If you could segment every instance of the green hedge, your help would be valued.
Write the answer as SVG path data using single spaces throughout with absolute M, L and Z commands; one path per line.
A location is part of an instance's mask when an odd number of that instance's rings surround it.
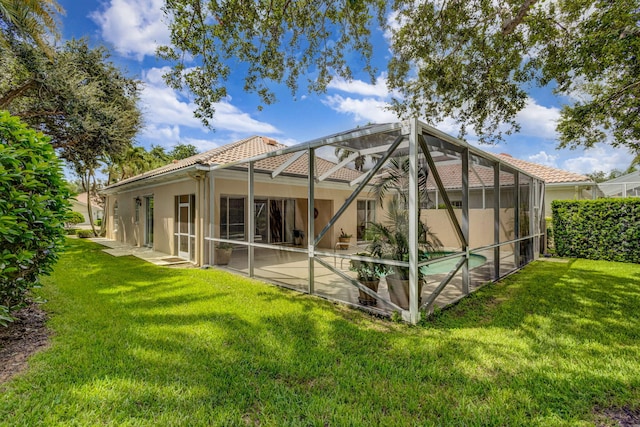
M 608 199 L 569 201 L 561 201 L 557 200 L 552 202 L 554 238 L 556 251 L 559 256 L 626 262 L 640 263 L 640 198 L 623 198 L 619 199 Z
M 91 230 L 86 230 L 82 229 L 84 230 L 77 230 L 76 235 L 81 238 L 86 238 L 95 237 L 95 235 L 93 231 Z
M 70 210 L 69 191 L 63 179 L 62 167 L 47 137 L 29 128 L 17 118 L 11 116 L 5 111 L 0 111 L 0 326 L 5 325 L 12 320 L 12 313 L 28 303 L 30 290 L 37 285 L 40 277 L 50 273 L 64 243 L 64 223 Z

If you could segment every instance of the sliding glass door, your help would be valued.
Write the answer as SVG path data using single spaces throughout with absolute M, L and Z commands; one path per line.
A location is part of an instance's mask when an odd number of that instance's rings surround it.
M 194 251 L 195 247 L 195 219 L 194 217 L 195 211 L 194 207 L 195 203 L 195 195 L 182 195 L 176 197 L 176 235 L 178 250 L 178 256 L 185 259 L 194 260 L 195 255 Z

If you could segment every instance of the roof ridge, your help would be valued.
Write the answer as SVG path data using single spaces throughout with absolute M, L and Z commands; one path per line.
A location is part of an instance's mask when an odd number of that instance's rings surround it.
M 190 157 L 198 157 L 201 161 L 205 161 L 214 155 L 218 155 L 222 153 L 226 152 L 255 138 L 261 138 L 257 134 L 249 137 L 227 144 L 221 146 L 215 147 L 202 153 L 197 154 Z
M 529 167 L 545 170 L 551 173 L 561 173 L 567 177 L 570 176 L 575 179 L 579 178 L 584 181 L 591 181 L 589 177 L 583 174 L 578 173 L 552 166 L 545 165 L 526 160 L 520 159 L 504 153 L 497 154 L 497 158 L 498 157 L 506 162 L 518 167 L 518 163 L 528 165 Z M 541 176 L 537 173 L 533 171 L 526 171 L 538 176 L 546 181 L 549 180 L 545 177 Z

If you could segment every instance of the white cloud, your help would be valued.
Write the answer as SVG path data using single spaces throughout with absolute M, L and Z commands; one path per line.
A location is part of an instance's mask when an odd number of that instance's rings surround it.
M 520 134 L 534 136 L 542 138 L 557 139 L 556 127 L 556 123 L 560 115 L 560 109 L 553 107 L 547 107 L 539 105 L 534 99 L 529 98 L 524 109 L 517 114 L 516 120 L 521 126 L 521 130 Z
M 212 122 L 214 128 L 224 130 L 239 132 L 265 134 L 277 134 L 281 133 L 277 128 L 270 124 L 253 119 L 249 114 L 243 112 L 228 102 L 215 103 L 215 116 Z
M 160 142 L 161 145 L 168 145 L 180 139 L 180 130 L 179 126 L 175 125 L 171 126 L 167 126 L 152 124 L 147 124 L 142 131 L 140 135 L 141 137 L 149 139 Z
M 145 84 L 141 96 L 141 102 L 145 115 L 145 122 L 156 125 L 168 125 L 185 126 L 193 128 L 201 128 L 202 125 L 199 120 L 194 117 L 193 112 L 196 107 L 192 102 L 188 102 L 181 94 L 165 85 L 161 78 L 162 73 L 167 71 L 167 69 L 162 69 L 154 68 L 142 73 Z
M 390 94 L 386 84 L 386 76 L 383 72 L 376 80 L 375 84 L 368 83 L 361 80 L 354 80 L 348 81 L 340 77 L 336 77 L 329 83 L 328 88 L 359 95 L 385 98 L 389 96 Z
M 371 122 L 378 123 L 398 121 L 398 116 L 393 112 L 388 109 L 390 105 L 388 101 L 392 94 L 390 93 L 386 84 L 386 76 L 383 72 L 376 80 L 375 84 L 370 83 L 359 80 L 354 80 L 348 81 L 339 77 L 335 77 L 327 87 L 331 89 L 349 94 L 354 96 L 345 96 L 338 94 L 325 97 L 321 102 L 338 113 L 353 115 L 355 122 Z
M 148 140 L 152 145 L 158 145 L 164 147 L 168 152 L 178 144 L 190 144 L 195 146 L 198 152 L 203 152 L 229 143 L 229 140 L 221 139 L 209 139 L 195 138 L 181 135 L 179 126 L 162 126 L 158 127 L 153 125 L 149 125 L 141 132 L 140 136 L 144 139 Z
M 546 153 L 545 151 L 541 151 L 535 154 L 528 156 L 527 160 L 531 162 L 550 167 L 558 168 L 557 161 L 559 156 Z
M 183 138 L 179 141 L 184 144 L 190 144 L 196 147 L 198 152 L 204 152 L 226 144 L 230 141 L 217 141 L 195 138 Z
M 164 0 L 110 0 L 102 10 L 93 12 L 90 16 L 100 28 L 102 38 L 106 41 L 113 44 L 116 51 L 125 56 L 134 57 L 141 61 L 147 55 L 154 55 L 156 47 L 160 44 L 169 44 L 169 32 L 162 9 L 164 5 Z
M 167 86 L 162 79 L 162 74 L 168 71 L 167 67 L 153 68 L 143 72 L 143 79 L 145 85 L 141 95 L 141 102 L 145 115 L 145 121 L 150 126 L 151 134 L 164 135 L 176 126 L 197 129 L 207 132 L 207 130 L 193 114 L 196 107 L 195 103 L 184 94 Z M 215 116 L 211 122 L 213 127 L 218 130 L 223 130 L 241 133 L 274 134 L 281 133 L 276 127 L 268 123 L 256 120 L 230 103 L 230 99 L 215 104 Z
M 568 170 L 579 173 L 590 173 L 596 171 L 603 171 L 608 172 L 614 169 L 625 170 L 629 165 L 632 158 L 628 150 L 626 149 L 615 148 L 609 145 L 602 144 L 586 150 L 583 155 L 565 160 L 562 164 L 562 168 Z
M 390 105 L 382 100 L 371 98 L 356 99 L 349 97 L 344 97 L 339 95 L 327 96 L 322 102 L 334 110 L 341 113 L 353 115 L 356 121 L 365 121 L 377 123 L 392 122 L 399 120 L 397 116 L 394 112 L 385 109 Z

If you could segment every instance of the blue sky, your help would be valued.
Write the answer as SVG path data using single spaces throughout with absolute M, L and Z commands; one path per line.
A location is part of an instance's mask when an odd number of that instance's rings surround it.
M 215 131 L 208 130 L 193 115 L 194 105 L 188 93 L 180 93 L 167 87 L 162 80 L 163 68 L 171 65 L 154 57 L 155 46 L 169 42 L 169 34 L 162 11 L 163 0 L 58 0 L 67 12 L 62 18 L 62 34 L 65 39 L 87 37 L 92 45 L 104 45 L 111 49 L 113 62 L 124 70 L 127 75 L 141 80 L 144 84 L 141 99 L 141 107 L 144 113 L 145 127 L 137 138 L 137 143 L 147 148 L 154 144 L 169 148 L 179 143 L 194 144 L 201 152 L 252 135 L 269 136 L 285 144 L 291 145 L 349 129 L 371 122 L 389 122 L 397 119 L 383 108 L 390 98 L 383 78 L 373 85 L 366 80 L 340 81 L 333 82 L 326 94 L 307 94 L 302 91 L 294 99 L 287 88 L 276 88 L 278 102 L 259 111 L 257 96 L 242 92 L 242 77 L 232 78 L 228 86 L 229 98 L 217 105 L 213 124 Z M 518 158 L 579 173 L 586 173 L 598 170 L 625 169 L 633 158 L 627 149 L 616 149 L 604 144 L 588 150 L 558 150 L 554 122 L 559 116 L 560 100 L 551 95 L 548 90 L 532 90 L 526 109 L 520 113 L 518 120 L 522 128 L 520 133 L 507 137 L 506 142 L 493 146 L 483 145 L 479 147 L 492 153 L 507 153 Z M 375 39 L 377 52 L 382 70 L 388 49 L 384 37 L 380 35 Z M 458 130 L 453 123 L 444 122 L 437 126 L 441 130 L 455 136 Z M 467 140 L 474 143 L 472 134 Z

